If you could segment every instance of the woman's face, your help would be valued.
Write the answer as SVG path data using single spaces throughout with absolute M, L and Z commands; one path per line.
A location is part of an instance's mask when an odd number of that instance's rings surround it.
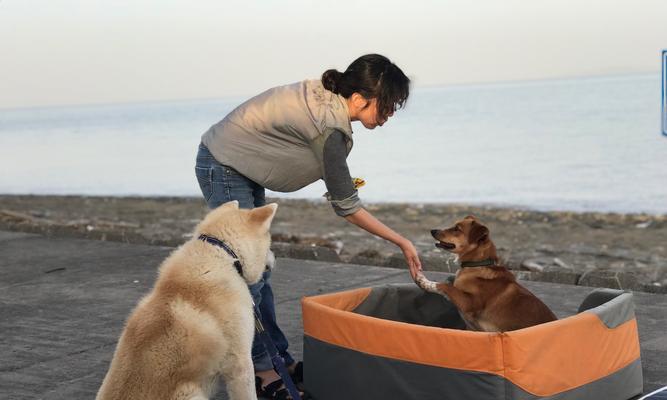
M 373 129 L 384 124 L 388 119 L 389 117 L 393 116 L 393 112 L 391 113 L 385 118 L 380 117 L 377 107 L 377 99 L 366 99 L 356 93 L 352 97 L 352 101 L 350 107 L 351 115 L 351 119 L 360 121 L 365 128 L 369 129 Z

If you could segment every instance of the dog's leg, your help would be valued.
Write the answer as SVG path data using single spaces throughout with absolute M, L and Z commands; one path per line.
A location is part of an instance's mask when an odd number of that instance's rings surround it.
M 474 301 L 472 296 L 458 289 L 449 283 L 438 283 L 428 280 L 422 273 L 418 273 L 415 281 L 417 285 L 427 292 L 434 293 L 444 296 L 456 306 L 469 329 L 481 331 L 482 330 L 474 320 L 474 318 L 469 318 L 465 315 L 472 310 L 473 302 Z
M 473 310 L 478 309 L 474 303 L 475 299 L 472 295 L 462 291 L 451 284 L 447 283 L 438 283 L 436 285 L 438 292 L 449 299 L 454 304 L 469 330 L 478 331 L 485 331 L 479 323 L 478 318 L 474 315 Z
M 206 391 L 199 383 L 195 384 L 195 383 L 190 382 L 179 385 L 169 398 L 169 399 L 174 400 L 208 400 L 209 396 L 205 393 Z
M 437 293 L 439 293 L 447 296 L 449 299 L 461 312 L 466 313 L 470 312 L 473 308 L 474 304 L 473 303 L 474 300 L 472 295 L 462 291 L 454 286 L 448 283 L 437 283 L 436 286 Z
M 238 361 L 229 363 L 229 367 L 222 371 L 230 400 L 257 400 L 255 385 L 254 370 L 251 357 L 236 360 Z

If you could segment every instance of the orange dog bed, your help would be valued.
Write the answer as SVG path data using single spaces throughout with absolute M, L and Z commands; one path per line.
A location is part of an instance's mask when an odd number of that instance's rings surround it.
M 576 315 L 541 325 L 505 333 L 487 333 L 462 330 L 465 326 L 456 309 L 444 297 L 424 292 L 413 284 L 365 288 L 302 299 L 304 331 L 304 380 L 308 391 L 316 400 L 341 399 L 479 399 L 586 399 L 625 400 L 641 393 L 643 388 L 638 334 L 631 293 L 611 290 L 596 290 L 585 299 Z

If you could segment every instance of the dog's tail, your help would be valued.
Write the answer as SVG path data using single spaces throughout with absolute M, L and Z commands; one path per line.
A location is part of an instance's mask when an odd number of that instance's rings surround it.
M 437 283 L 428 279 L 422 272 L 418 272 L 415 279 L 415 283 L 421 288 L 425 291 L 433 293 L 442 294 L 437 288 Z

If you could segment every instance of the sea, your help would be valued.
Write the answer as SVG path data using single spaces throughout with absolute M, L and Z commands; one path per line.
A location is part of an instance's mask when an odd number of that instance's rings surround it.
M 548 211 L 556 210 L 667 214 L 667 137 L 661 135 L 661 78 L 659 73 L 570 79 L 413 88 L 406 107 L 395 114 L 384 126 L 369 131 L 357 122 L 353 123 L 354 147 L 347 161 L 352 175 L 367 181 L 359 191 L 360 198 L 366 203 L 407 202 L 421 205 L 451 203 L 521 208 Z M 102 195 L 107 196 L 201 196 L 194 174 L 195 157 L 201 134 L 247 98 L 243 97 L 213 99 L 13 109 L 0 109 L 0 194 Z M 320 181 L 293 193 L 267 192 L 268 196 L 321 199 L 327 187 Z

